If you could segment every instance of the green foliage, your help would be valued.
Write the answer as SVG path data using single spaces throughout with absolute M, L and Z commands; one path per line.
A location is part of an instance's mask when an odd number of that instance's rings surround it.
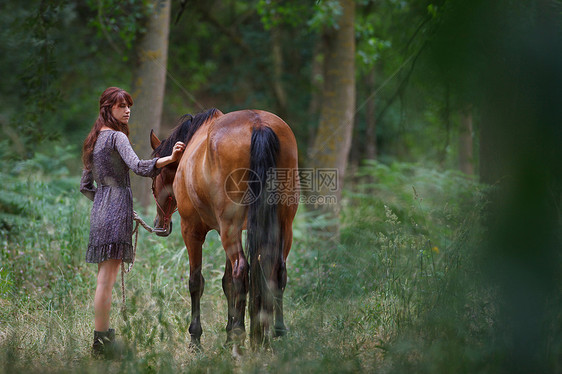
M 2 172 L 6 182 L 2 201 L 23 223 L 3 230 L 0 252 L 0 319 L 4 327 L 0 335 L 0 372 L 54 371 L 189 372 L 293 372 L 298 369 L 310 372 L 394 372 L 493 371 L 501 367 L 501 346 L 494 345 L 498 337 L 494 328 L 500 319 L 497 289 L 486 284 L 481 276 L 479 253 L 483 238 L 479 212 L 485 205 L 486 188 L 459 174 L 402 163 L 387 165 L 371 162 L 361 168 L 355 188 L 346 190 L 340 244 L 334 243 L 322 233 L 331 223 L 301 207 L 294 224 L 294 244 L 288 260 L 288 282 L 284 302 L 289 334 L 285 339 L 273 341 L 272 351 L 248 352 L 241 361 L 233 361 L 228 350 L 223 347 L 227 308 L 221 284 L 226 258 L 217 233 L 209 233 L 203 249 L 203 274 L 207 282 L 202 300 L 203 350 L 193 352 L 189 347 L 189 321 L 188 258 L 178 229 L 165 239 L 140 231 L 136 262 L 131 273 L 125 276 L 126 313 L 120 312 L 120 285 L 116 286 L 111 320 L 123 345 L 124 359 L 111 363 L 93 361 L 89 355 L 93 326 L 92 302 L 96 267 L 83 262 L 88 235 L 88 215 L 91 203 L 78 192 L 78 181 L 62 164 L 38 153 L 34 158 Z M 553 343 L 550 356 L 555 357 L 561 347 Z M 72 150 L 57 150 L 63 161 Z M 560 367 L 554 358 L 550 367 Z
M 357 68 L 359 75 L 363 70 L 367 71 L 374 68 L 376 63 L 381 59 L 382 53 L 392 47 L 392 41 L 388 39 L 384 32 L 384 17 L 378 10 L 373 11 L 368 11 L 358 12 L 355 23 L 357 42 L 356 49 L 358 65 Z M 369 1 L 365 6 L 370 6 Z
M 345 194 L 350 206 L 344 217 L 345 234 L 342 239 L 356 245 L 365 245 L 379 249 L 367 251 L 374 260 L 365 262 L 377 267 L 365 270 L 367 274 L 379 274 L 379 285 L 383 293 L 389 293 L 402 302 L 400 315 L 404 318 L 412 314 L 412 307 L 410 303 L 419 304 L 420 300 L 412 301 L 413 296 L 427 297 L 430 288 L 427 281 L 439 282 L 450 268 L 445 258 L 451 256 L 452 247 L 457 243 L 463 230 L 478 223 L 475 220 L 482 205 L 482 193 L 476 183 L 462 175 L 448 171 L 444 172 L 403 163 L 394 163 L 389 166 L 375 162 L 369 162 L 360 170 L 359 175 L 369 182 L 358 185 L 357 192 Z M 428 288 L 422 291 L 416 287 Z M 365 239 L 356 239 L 364 235 Z
M 338 29 L 338 20 L 342 13 L 342 8 L 338 0 L 323 0 L 316 2 L 314 7 L 315 11 L 313 16 L 308 22 L 309 27 L 313 30 L 319 30 L 333 28 Z
M 265 109 L 281 114 L 293 128 L 304 155 L 317 123 L 318 105 L 313 96 L 313 78 L 321 81 L 313 61 L 322 61 L 321 32 L 336 26 L 341 10 L 338 1 L 257 1 L 251 2 L 189 2 L 186 13 L 170 30 L 167 91 L 164 106 L 163 130 L 173 127 L 180 114 L 198 112 L 202 107 L 218 107 L 225 112 L 247 107 Z M 116 2 L 112 0 L 79 2 L 65 1 L 34 3 L 27 7 L 14 0 L 8 0 L 0 17 L 2 36 L 0 70 L 5 72 L 5 84 L 0 90 L 0 121 L 4 135 L 9 138 L 14 158 L 30 158 L 38 145 L 58 137 L 72 144 L 81 144 L 97 114 L 96 99 L 108 85 L 117 85 L 126 89 L 131 86 L 131 54 L 138 37 L 144 30 L 146 18 L 158 6 L 157 2 L 145 0 Z M 357 127 L 352 156 L 355 162 L 364 158 L 365 102 L 369 98 L 375 102 L 379 151 L 379 156 L 409 162 L 424 154 L 432 162 L 441 162 L 442 151 L 427 153 L 427 145 L 438 143 L 438 150 L 447 149 L 449 167 L 455 155 L 455 144 L 444 137 L 446 116 L 441 115 L 444 99 L 440 85 L 420 58 L 413 68 L 413 57 L 431 34 L 428 9 L 437 10 L 436 24 L 446 9 L 438 2 L 382 1 L 358 1 L 356 18 L 358 90 Z M 278 108 L 274 88 L 271 83 L 272 71 L 271 33 L 274 27 L 282 48 L 281 83 L 286 92 L 287 108 Z M 374 82 L 368 84 L 364 78 L 369 71 L 374 71 Z M 456 122 L 454 118 L 450 122 L 452 140 Z M 428 139 L 424 144 L 412 140 Z
M 7 6 L 7 11 L 12 10 L 11 18 L 9 12 L 3 12 L 1 22 L 8 27 L 3 32 L 6 39 L 2 44 L 3 56 L 10 56 L 0 66 L 8 77 L 0 92 L 1 97 L 6 99 L 0 106 L 0 119 L 3 128 L 12 128 L 11 137 L 19 137 L 19 141 L 14 149 L 16 156 L 23 157 L 33 154 L 34 147 L 31 145 L 58 138 L 60 133 L 51 130 L 46 126 L 44 118 L 52 114 L 57 106 L 62 101 L 58 83 L 59 76 L 58 63 L 55 48 L 59 36 L 57 30 L 67 15 L 65 1 L 51 1 L 49 2 L 31 3 L 24 9 L 19 9 L 10 2 Z
M 369 28 L 361 29 L 361 40 L 365 42 L 359 45 L 357 53 L 360 61 L 365 67 L 369 68 L 373 68 L 376 62 L 380 59 L 381 53 L 383 51 L 391 46 L 391 42 L 382 40 L 380 40 L 373 35 L 373 30 Z
M 46 206 L 62 201 L 68 187 L 74 180 L 67 177 L 69 172 L 65 163 L 73 157 L 74 147 L 62 148 L 56 145 L 50 155 L 35 153 L 34 158 L 12 163 L 6 161 L 0 171 L 0 175 L 3 181 L 2 190 L 0 197 L 0 224 L 3 235 L 19 236 L 24 229 L 29 229 L 29 226 L 41 220 Z
M 184 15 L 177 24 L 171 26 L 166 100 L 164 104 L 164 129 L 173 127 L 179 115 L 213 106 L 225 111 L 251 107 L 271 110 L 282 115 L 293 128 L 304 155 L 317 123 L 318 105 L 314 98 L 311 73 L 321 80 L 313 62 L 322 60 L 321 31 L 336 26 L 341 10 L 337 1 L 257 1 L 251 2 L 190 2 Z M 0 70 L 7 72 L 0 94 L 0 120 L 3 132 L 10 138 L 14 159 L 31 157 L 38 144 L 57 137 L 76 145 L 83 140 L 97 113 L 96 100 L 108 85 L 131 87 L 131 53 L 139 35 L 143 33 L 146 17 L 153 12 L 156 2 L 145 0 L 116 2 L 112 0 L 79 2 L 71 1 L 44 2 L 22 7 L 21 2 L 9 0 L 0 18 L 2 33 Z M 454 139 L 457 120 L 442 114 L 445 101 L 444 88 L 422 55 L 414 65 L 413 58 L 428 39 L 432 37 L 433 24 L 439 24 L 448 9 L 440 2 L 382 1 L 358 1 L 356 14 L 358 93 L 357 131 L 353 146 L 353 162 L 363 159 L 366 145 L 364 106 L 370 98 L 375 104 L 379 156 L 404 161 L 412 161 L 424 156 L 432 162 L 442 162 L 442 153 L 447 152 L 447 166 L 452 167 L 456 152 Z M 282 87 L 286 90 L 287 107 L 278 109 L 272 79 L 271 29 L 276 29 L 282 49 Z M 366 82 L 365 75 L 374 70 L 374 82 Z M 455 100 L 451 98 L 451 114 L 457 109 Z M 437 151 L 427 152 L 432 144 L 438 144 Z
M 360 184 L 355 192 L 348 195 L 352 202 L 359 205 L 359 210 L 352 210 L 353 216 L 349 218 L 353 221 L 363 221 L 366 226 L 371 225 L 376 229 L 386 227 L 378 218 L 386 215 L 388 209 L 397 215 L 399 221 L 408 223 L 416 232 L 425 234 L 430 242 L 439 247 L 446 245 L 455 229 L 463 224 L 466 213 L 474 209 L 475 202 L 482 201 L 484 194 L 484 188 L 478 186 L 474 178 L 453 170 L 440 171 L 417 164 L 394 162 L 388 165 L 375 161 L 367 160 L 359 170 L 357 176 L 366 182 Z
M 302 25 L 306 23 L 309 17 L 311 17 L 312 7 L 308 4 L 295 0 L 291 1 L 259 0 L 256 6 L 256 10 L 261 17 L 261 21 L 266 30 L 286 25 L 293 27 Z
M 70 1 L 56 1 L 28 2 L 24 8 L 21 2 L 9 0 L 4 3 L 0 21 L 2 28 L 0 70 L 4 72 L 4 83 L 0 89 L 0 122 L 2 139 L 8 140 L 3 149 L 3 157 L 10 160 L 32 159 L 34 152 L 49 147 L 52 140 L 59 139 L 78 146 L 83 140 L 97 113 L 96 100 L 108 84 L 127 86 L 129 82 L 127 70 L 123 68 L 120 54 L 111 53 L 104 38 L 96 38 L 92 27 L 84 27 L 93 16 L 84 4 Z
M 477 265 L 480 252 L 474 249 L 482 247 L 483 233 L 480 222 L 480 215 L 486 204 L 487 189 L 461 174 L 449 171 L 442 172 L 412 164 L 394 163 L 388 166 L 377 162 L 369 162 L 358 172 L 364 182 L 359 184 L 355 193 L 347 193 L 348 207 L 345 212 L 342 240 L 347 251 L 355 255 L 349 266 L 355 281 L 369 285 L 363 293 L 370 295 L 363 304 L 362 315 L 380 347 L 384 350 L 388 367 L 397 372 L 437 372 L 466 370 L 471 371 L 482 366 L 493 372 L 498 362 L 490 359 L 494 339 L 491 327 L 498 319 L 495 289 L 482 282 L 482 274 Z M 345 289 L 346 295 L 354 289 Z
M 122 55 L 123 60 L 127 61 L 129 57 L 127 52 L 131 51 L 135 43 L 140 35 L 146 32 L 145 24 L 147 17 L 157 11 L 158 1 L 146 0 L 114 1 L 116 0 L 88 0 L 87 3 L 91 10 L 97 13 L 96 17 L 91 19 L 89 25 L 98 30 L 98 37 L 104 38 L 117 53 Z M 115 40 L 114 35 L 119 37 Z
M 5 165 L 0 174 L 4 182 L 0 196 L 0 229 L 3 282 L 3 292 L 16 300 L 27 297 L 30 292 L 40 292 L 50 296 L 50 305 L 54 307 L 65 307 L 71 290 L 72 280 L 83 281 L 80 275 L 72 272 L 80 267 L 80 258 L 74 249 L 84 244 L 85 234 L 83 227 L 87 221 L 87 215 L 77 207 L 75 186 L 79 183 L 76 177 L 71 177 L 64 163 L 72 154 L 69 149 L 56 148 L 59 158 L 49 157 L 38 152 L 32 159 L 15 163 L 9 168 Z
M 558 95 L 545 95 L 531 77 L 542 72 L 557 93 L 556 75 L 530 63 L 549 61 L 559 50 L 535 34 L 534 24 L 550 25 L 539 16 L 540 2 L 384 1 L 357 1 L 356 21 L 358 82 L 357 128 L 352 147 L 354 165 L 364 158 L 366 123 L 363 104 L 373 99 L 377 129 L 379 162 L 366 162 L 348 180 L 342 212 L 341 242 L 337 243 L 323 232 L 331 223 L 301 207 L 294 225 L 294 245 L 288 261 L 288 284 L 285 301 L 289 337 L 273 343 L 273 352 L 250 353 L 240 362 L 234 362 L 223 347 L 226 304 L 221 287 L 225 258 L 217 233 L 209 233 L 204 249 L 203 352 L 188 350 L 189 300 L 187 255 L 178 229 L 166 240 L 140 232 L 137 259 L 133 272 L 126 277 L 127 315 L 120 314 L 115 301 L 112 318 L 125 345 L 126 359 L 116 363 L 93 362 L 89 356 L 92 328 L 92 301 L 96 267 L 84 264 L 90 202 L 78 193 L 79 147 L 96 116 L 98 95 L 110 84 L 130 88 L 131 68 L 126 62 L 153 2 L 143 1 L 4 1 L 0 13 L 0 71 L 4 72 L 0 95 L 0 153 L 2 186 L 0 196 L 0 372 L 58 371 L 189 372 L 447 372 L 501 372 L 509 358 L 532 355 L 545 371 L 561 372 L 559 228 L 541 214 L 552 201 L 539 199 L 545 191 L 525 183 L 512 199 L 502 236 L 494 237 L 480 214 L 487 206 L 489 188 L 478 184 L 474 179 L 444 168 L 456 168 L 456 127 L 459 110 L 486 98 L 483 91 L 496 95 L 488 103 L 510 109 L 510 97 L 528 98 L 524 112 L 507 110 L 516 121 L 540 125 L 553 122 L 546 105 L 557 104 Z M 321 31 L 336 27 L 341 10 L 337 1 L 255 1 L 249 2 L 187 2 L 189 11 L 171 30 L 165 121 L 170 128 L 180 114 L 214 106 L 226 111 L 249 107 L 265 109 L 276 107 L 271 81 L 271 30 L 278 32 L 283 54 L 282 83 L 288 98 L 286 119 L 294 129 L 304 154 L 316 123 L 311 90 L 313 62 L 322 60 Z M 522 66 L 529 91 L 514 89 L 512 97 L 493 84 L 507 70 L 506 81 Z M 480 114 L 475 106 L 474 140 L 478 138 Z M 554 145 L 558 139 L 551 130 L 543 132 Z M 536 164 L 514 169 L 537 171 Z M 543 235 L 522 235 L 530 228 Z M 551 13 L 560 15 L 558 0 Z M 547 232 L 554 225 L 559 236 Z M 364 79 L 373 72 L 374 83 Z

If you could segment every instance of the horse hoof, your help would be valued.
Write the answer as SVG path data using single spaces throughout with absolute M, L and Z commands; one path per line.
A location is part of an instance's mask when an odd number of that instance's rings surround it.
M 189 344 L 189 350 L 195 353 L 198 353 L 202 351 L 202 349 L 200 341 L 191 341 Z
M 274 331 L 274 337 L 283 337 L 287 335 L 287 328 L 283 325 L 279 326 L 275 326 Z
M 243 351 L 242 347 L 238 344 L 233 344 L 232 347 L 232 356 L 235 360 L 239 360 L 243 358 Z

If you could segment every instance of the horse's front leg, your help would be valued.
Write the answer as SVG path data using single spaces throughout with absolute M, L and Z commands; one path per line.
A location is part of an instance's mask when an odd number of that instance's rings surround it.
M 200 310 L 200 300 L 204 290 L 205 281 L 201 271 L 202 269 L 202 248 L 205 238 L 206 230 L 194 230 L 193 226 L 186 224 L 182 221 L 182 235 L 188 252 L 190 268 L 189 288 L 191 299 L 191 322 L 189 328 L 189 332 L 191 336 L 191 343 L 196 346 L 200 346 L 200 340 L 202 333 Z

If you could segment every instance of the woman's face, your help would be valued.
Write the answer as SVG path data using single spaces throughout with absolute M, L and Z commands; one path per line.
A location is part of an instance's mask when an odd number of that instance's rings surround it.
M 113 106 L 112 109 L 112 115 L 120 122 L 127 125 L 130 117 L 130 108 L 126 102 L 125 101 L 121 101 Z

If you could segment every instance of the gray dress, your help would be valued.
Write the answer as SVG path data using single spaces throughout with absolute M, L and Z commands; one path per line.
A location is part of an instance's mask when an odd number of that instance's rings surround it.
M 126 135 L 121 132 L 110 130 L 105 130 L 100 132 L 94 148 L 92 170 L 84 170 L 81 177 L 80 191 L 93 202 L 90 219 L 90 228 L 89 243 L 86 255 L 86 262 L 93 263 L 99 263 L 109 259 L 119 259 L 130 263 L 133 259 L 132 237 L 133 223 L 133 200 L 130 185 L 129 169 L 142 176 L 151 177 L 158 175 L 159 171 L 155 166 L 158 158 L 150 160 L 140 160 L 132 148 Z M 95 180 L 97 187 L 93 184 Z

